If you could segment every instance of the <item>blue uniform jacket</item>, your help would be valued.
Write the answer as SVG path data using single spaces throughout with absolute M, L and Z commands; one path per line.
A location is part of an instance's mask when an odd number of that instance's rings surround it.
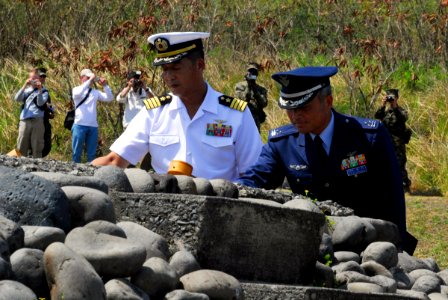
M 400 171 L 389 134 L 382 123 L 376 120 L 348 116 L 340 114 L 333 110 L 334 118 L 334 132 L 329 155 L 329 159 L 324 178 L 316 178 L 313 174 L 313 154 L 310 148 L 312 143 L 305 143 L 309 135 L 300 134 L 293 125 L 287 125 L 270 131 L 268 141 L 264 146 L 258 160 L 237 182 L 247 186 L 269 189 L 273 189 L 281 185 L 286 176 L 293 193 L 306 194 L 319 200 L 325 200 L 330 199 L 344 206 L 352 208 L 357 216 L 376 218 L 391 221 L 397 225 L 403 236 L 406 231 L 405 202 Z

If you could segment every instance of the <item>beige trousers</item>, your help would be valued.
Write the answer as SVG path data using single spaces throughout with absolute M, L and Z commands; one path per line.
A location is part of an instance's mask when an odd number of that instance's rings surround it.
M 23 156 L 28 156 L 29 150 L 32 150 L 32 156 L 35 158 L 41 158 L 44 145 L 44 133 L 45 129 L 44 127 L 43 118 L 35 118 L 31 119 L 20 120 L 19 127 L 19 133 L 17 141 L 17 148 Z

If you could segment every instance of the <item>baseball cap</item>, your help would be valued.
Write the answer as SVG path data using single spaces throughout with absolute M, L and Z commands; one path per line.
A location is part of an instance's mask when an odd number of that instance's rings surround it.
M 81 77 L 85 76 L 89 77 L 94 73 L 89 69 L 83 69 L 80 74 Z

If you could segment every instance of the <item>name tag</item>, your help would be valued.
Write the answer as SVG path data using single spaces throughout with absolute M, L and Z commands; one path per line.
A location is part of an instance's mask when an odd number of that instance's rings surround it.
M 348 176 L 353 176 L 359 174 L 361 174 L 367 172 L 367 167 L 366 165 L 362 165 L 362 166 L 357 167 L 346 170 Z

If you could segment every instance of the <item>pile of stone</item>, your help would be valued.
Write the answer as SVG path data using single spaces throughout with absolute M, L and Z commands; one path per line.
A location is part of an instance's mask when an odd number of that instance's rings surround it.
M 304 299 L 448 299 L 448 270 L 440 270 L 434 259 L 419 259 L 397 249 L 400 238 L 396 226 L 390 222 L 354 216 L 353 211 L 330 201 L 316 203 L 304 197 L 283 191 L 268 191 L 237 186 L 227 181 L 147 173 L 138 169 L 100 168 L 80 164 L 0 156 L 0 175 L 0 265 L 0 299 L 35 299 L 39 297 L 75 299 L 227 299 L 291 298 Z M 305 285 L 319 287 L 308 289 Z

